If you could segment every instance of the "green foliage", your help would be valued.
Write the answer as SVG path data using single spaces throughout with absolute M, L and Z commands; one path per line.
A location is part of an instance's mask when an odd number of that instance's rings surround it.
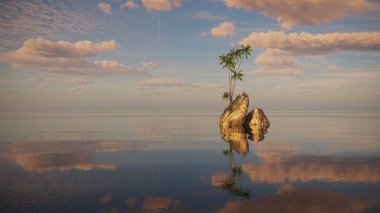
M 227 54 L 222 54 L 219 58 L 220 65 L 224 68 L 222 69 L 227 69 L 229 77 L 229 92 L 225 92 L 222 97 L 225 99 L 229 98 L 230 104 L 231 104 L 234 97 L 235 90 L 236 84 L 236 80 L 238 80 L 242 81 L 244 76 L 243 72 L 240 68 L 243 58 L 248 59 L 249 56 L 251 56 L 252 49 L 250 45 L 245 46 L 241 44 L 241 47 L 236 49 L 232 48 Z M 228 97 L 224 95 L 227 93 Z
M 222 96 L 223 101 L 224 100 L 227 100 L 229 97 L 229 93 L 228 92 L 224 92 Z
M 229 154 L 229 150 L 223 150 L 223 154 L 224 156 L 228 156 Z

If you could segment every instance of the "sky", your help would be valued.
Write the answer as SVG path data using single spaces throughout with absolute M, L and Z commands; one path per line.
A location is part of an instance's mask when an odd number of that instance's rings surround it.
M 233 48 L 249 44 L 253 49 L 252 56 L 242 63 L 244 74 L 243 81 L 237 83 L 237 92 L 246 91 L 250 97 L 250 108 L 257 107 L 274 111 L 333 111 L 380 110 L 380 1 L 374 0 L 161 0 L 106 0 L 102 1 L 88 0 L 0 0 L 0 111 L 122 111 L 126 110 L 195 111 L 203 110 L 222 111 L 228 103 L 220 98 L 228 86 L 228 74 L 219 64 L 219 56 Z

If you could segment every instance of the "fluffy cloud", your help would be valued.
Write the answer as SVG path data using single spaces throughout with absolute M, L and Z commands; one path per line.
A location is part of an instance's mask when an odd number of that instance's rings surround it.
M 299 62 L 295 56 L 283 50 L 277 49 L 273 49 L 269 48 L 263 53 L 257 57 L 253 62 L 259 66 L 259 68 L 253 71 L 255 74 L 264 75 L 291 76 L 301 74 L 301 71 L 297 68 L 304 66 L 304 64 Z
M 147 73 L 143 71 L 128 67 L 113 60 L 104 60 L 90 61 L 88 58 L 99 54 L 115 50 L 117 46 L 116 42 L 113 40 L 94 43 L 90 41 L 69 42 L 61 41 L 55 42 L 42 38 L 35 39 L 30 39 L 25 41 L 22 47 L 17 50 L 0 55 L 0 61 L 9 64 L 14 68 L 19 69 L 32 69 L 40 71 L 65 74 L 84 75 L 99 75 L 116 74 L 139 75 L 147 75 Z
M 107 14 L 111 14 L 112 10 L 112 7 L 110 6 L 111 5 L 103 2 L 99 3 L 98 2 L 98 7 L 103 13 Z
M 269 32 L 259 32 L 261 33 L 254 32 L 250 35 L 242 40 L 240 44 L 248 44 L 255 48 L 271 48 L 284 50 L 293 54 L 306 55 L 312 55 L 325 54 L 343 51 L 367 51 L 380 50 L 380 32 L 368 32 L 346 33 L 313 34 L 304 32 L 300 33 L 290 33 L 267 31 Z
M 289 29 L 293 26 L 298 25 L 314 25 L 339 19 L 351 13 L 355 13 L 370 10 L 379 6 L 366 0 L 319 0 L 315 1 L 303 0 L 285 0 L 281 1 L 275 0 L 268 0 L 264 1 L 260 0 L 224 0 L 225 5 L 230 8 L 243 8 L 247 10 L 256 10 L 265 15 L 275 18 L 282 23 L 282 27 Z
M 143 62 L 142 66 L 145 68 L 149 68 L 148 69 L 159 67 L 157 66 L 159 65 L 151 61 L 147 61 L 149 62 Z
M 226 37 L 236 35 L 236 33 L 234 25 L 232 22 L 222 22 L 217 26 L 212 28 L 210 32 L 212 36 L 217 37 Z
M 131 9 L 133 10 L 138 8 L 140 6 L 132 0 L 129 0 L 123 4 L 122 7 L 125 8 Z
M 278 67 L 276 68 L 283 67 L 298 67 L 303 65 L 302 63 L 298 62 L 298 60 L 293 56 L 287 52 L 283 50 L 277 49 L 273 49 L 269 48 L 262 54 L 257 57 L 254 61 L 257 64 L 262 66 L 273 67 Z
M 172 7 L 181 7 L 182 5 L 182 1 L 180 0 L 170 0 L 172 1 L 166 0 L 142 0 L 142 3 L 145 8 L 149 11 L 171 11 Z
M 242 40 L 240 43 L 245 45 L 249 44 L 254 48 L 262 48 L 267 50 L 255 59 L 254 63 L 260 67 L 254 71 L 255 74 L 272 75 L 296 75 L 302 72 L 298 69 L 306 64 L 300 63 L 295 56 L 302 55 L 318 55 L 329 54 L 344 51 L 380 51 L 380 32 L 368 32 L 346 33 L 313 34 L 304 32 L 300 33 L 288 33 L 267 31 L 269 32 L 254 32 L 250 35 Z

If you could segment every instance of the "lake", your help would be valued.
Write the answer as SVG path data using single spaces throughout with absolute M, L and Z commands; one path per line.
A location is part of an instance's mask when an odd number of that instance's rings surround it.
M 380 112 L 266 112 L 271 125 L 267 131 L 258 131 L 249 136 L 236 140 L 224 141 L 218 125 L 219 112 L 47 112 L 43 113 L 13 113 L 0 115 L 0 212 L 380 212 Z

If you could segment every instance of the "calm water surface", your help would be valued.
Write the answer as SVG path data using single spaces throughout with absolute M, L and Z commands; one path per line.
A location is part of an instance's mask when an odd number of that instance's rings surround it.
M 271 125 L 267 131 L 255 131 L 247 138 L 238 133 L 226 136 L 219 132 L 218 113 L 198 112 L 159 113 L 155 112 L 90 112 L 27 114 L 0 114 L 0 212 L 309 212 L 380 212 L 380 114 L 371 112 L 267 112 Z

